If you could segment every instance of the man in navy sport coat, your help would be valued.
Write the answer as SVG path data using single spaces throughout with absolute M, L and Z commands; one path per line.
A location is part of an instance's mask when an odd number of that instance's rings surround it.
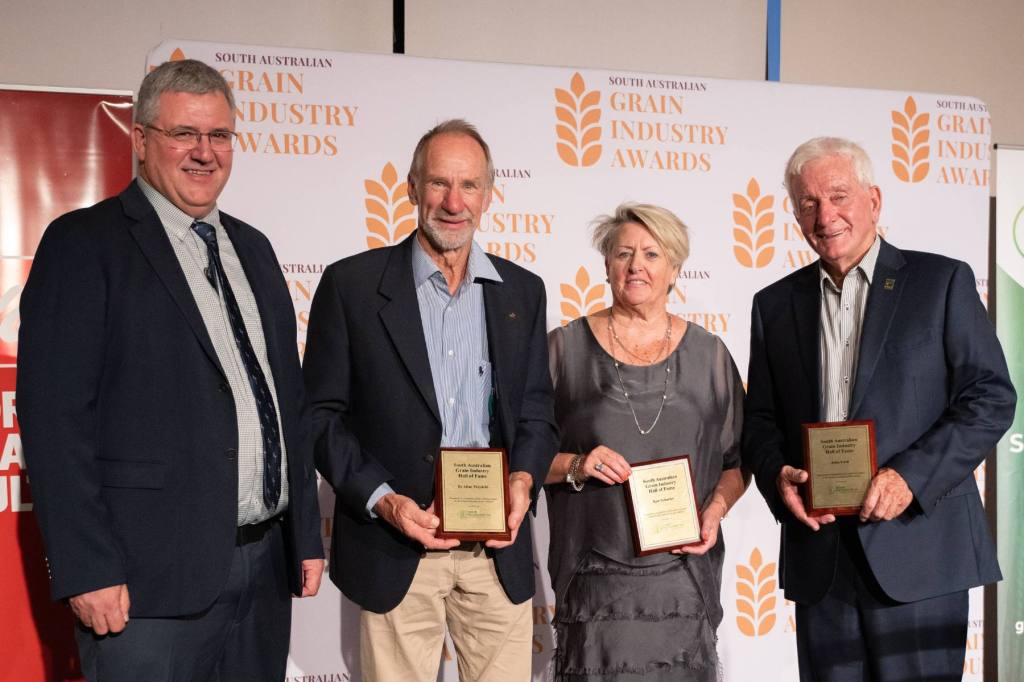
M 966 263 L 938 255 L 895 248 L 876 234 L 882 194 L 872 181 L 870 160 L 858 145 L 836 138 L 817 138 L 798 147 L 787 165 L 786 184 L 805 238 L 821 259 L 759 292 L 753 300 L 750 358 L 743 438 L 744 459 L 782 529 L 780 573 L 787 598 L 796 602 L 797 645 L 802 680 L 853 681 L 960 680 L 965 652 L 969 588 L 999 580 L 1001 576 L 973 473 L 1012 422 L 1016 397 L 998 341 L 977 293 L 974 274 Z M 799 493 L 806 482 L 801 424 L 874 419 L 877 438 L 877 470 L 857 515 L 809 514 Z

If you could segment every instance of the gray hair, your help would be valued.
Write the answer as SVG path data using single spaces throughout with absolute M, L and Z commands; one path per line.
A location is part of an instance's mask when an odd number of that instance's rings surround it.
M 836 155 L 843 156 L 850 160 L 859 181 L 865 188 L 874 185 L 871 160 L 865 150 L 859 145 L 849 140 L 836 137 L 818 137 L 807 141 L 797 147 L 786 164 L 784 183 L 795 213 L 798 199 L 794 196 L 795 184 L 806 164 L 824 157 Z
M 593 237 L 593 245 L 602 255 L 607 263 L 622 228 L 628 223 L 636 223 L 648 230 L 664 251 L 672 267 L 678 269 L 689 256 L 689 246 L 688 227 L 672 212 L 657 205 L 626 202 L 617 207 L 614 214 L 598 216 L 592 223 Z
M 409 180 L 416 182 L 421 176 L 425 163 L 428 144 L 433 138 L 443 134 L 465 135 L 477 142 L 483 150 L 486 162 L 486 182 L 489 188 L 493 182 L 494 176 L 494 166 L 489 147 L 476 127 L 463 119 L 450 119 L 441 122 L 425 133 L 420 139 L 415 149 L 408 174 Z
M 167 92 L 181 92 L 199 95 L 218 92 L 223 94 L 233 114 L 235 106 L 232 90 L 219 72 L 201 61 L 190 59 L 164 62 L 146 75 L 141 84 L 135 108 L 135 122 L 140 125 L 150 125 L 158 118 L 160 97 Z

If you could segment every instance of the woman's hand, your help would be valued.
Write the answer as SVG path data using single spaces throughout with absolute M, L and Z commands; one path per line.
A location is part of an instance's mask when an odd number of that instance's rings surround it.
M 671 551 L 675 554 L 687 554 L 702 555 L 708 552 L 717 542 L 720 524 L 728 509 L 726 503 L 719 495 L 715 495 L 702 511 L 701 518 L 701 542 L 696 544 Z
M 622 484 L 631 475 L 631 468 L 627 460 L 620 454 L 603 445 L 599 445 L 586 454 L 580 465 L 579 470 L 582 476 L 582 480 L 593 478 L 610 485 Z

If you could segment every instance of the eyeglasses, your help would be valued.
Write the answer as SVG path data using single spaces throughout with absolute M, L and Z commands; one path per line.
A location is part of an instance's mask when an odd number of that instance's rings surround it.
M 232 151 L 237 136 L 236 132 L 225 130 L 215 130 L 207 133 L 203 133 L 185 128 L 176 128 L 170 131 L 148 124 L 143 126 L 159 132 L 169 139 L 171 148 L 181 150 L 192 150 L 199 146 L 203 137 L 207 137 L 212 151 L 225 152 Z

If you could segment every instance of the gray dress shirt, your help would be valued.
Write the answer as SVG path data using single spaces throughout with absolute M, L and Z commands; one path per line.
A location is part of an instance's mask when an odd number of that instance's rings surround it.
M 821 293 L 820 330 L 821 393 L 820 417 L 824 421 L 844 421 L 849 419 L 849 406 L 859 355 L 859 346 L 866 302 L 880 246 L 877 235 L 872 245 L 861 261 L 844 277 L 842 288 L 838 288 L 823 266 L 819 264 Z

